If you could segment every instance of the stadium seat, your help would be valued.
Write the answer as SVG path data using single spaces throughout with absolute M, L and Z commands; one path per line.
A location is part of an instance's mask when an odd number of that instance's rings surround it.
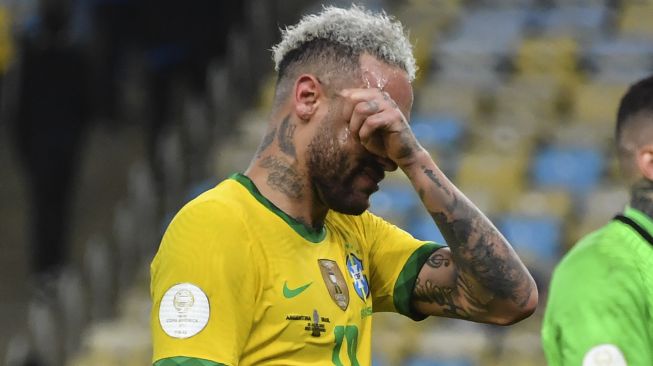
M 591 124 L 575 121 L 569 121 L 555 126 L 558 128 L 550 130 L 548 134 L 549 140 L 553 145 L 566 146 L 575 146 L 590 147 L 607 150 L 612 147 L 614 139 L 614 123 Z M 588 133 L 588 129 L 591 129 L 591 133 Z
M 575 40 L 567 36 L 565 37 L 535 37 L 524 39 L 518 49 L 515 60 L 517 71 L 520 75 L 525 76 L 534 75 L 539 76 L 543 76 L 564 82 L 575 77 L 576 73 L 578 46 Z
M 573 203 L 571 199 L 570 194 L 566 189 L 548 189 L 546 190 L 529 190 L 519 195 L 515 195 L 514 199 L 509 204 L 508 212 L 517 213 L 528 216 L 552 216 L 560 218 L 566 218 L 572 213 Z
M 521 37 L 521 30 L 527 14 L 524 10 L 516 9 L 473 9 L 467 16 L 463 18 L 450 39 L 440 43 L 434 51 L 434 56 L 439 66 L 438 73 L 438 79 L 457 81 L 464 81 L 485 84 L 499 82 L 499 76 L 495 71 L 500 60 L 512 54 Z
M 416 194 L 410 185 L 390 185 L 383 182 L 380 190 L 371 196 L 370 201 L 370 211 L 384 218 L 397 225 L 401 226 L 407 219 L 419 204 L 419 200 Z
M 452 150 L 458 150 L 465 133 L 465 122 L 459 118 L 452 116 L 431 114 L 433 115 L 417 115 L 412 118 L 411 123 L 412 129 L 415 135 L 423 146 L 428 150 L 435 150 L 441 153 Z
M 461 159 L 459 169 L 455 181 L 463 192 L 473 195 L 477 194 L 481 195 L 485 193 L 490 200 L 485 208 L 493 212 L 505 211 L 513 197 L 525 188 L 525 179 L 526 165 L 528 156 L 521 154 L 511 155 L 480 151 L 466 154 Z
M 491 44 L 487 46 L 500 52 L 509 50 L 521 37 L 521 31 L 527 16 L 527 11 L 519 8 L 500 8 L 480 7 L 468 11 L 464 18 L 462 18 L 459 25 L 451 37 L 455 40 L 486 41 Z
M 595 4 L 587 3 L 577 4 L 563 3 L 558 6 L 552 7 L 545 10 L 539 8 L 535 8 L 529 11 L 529 26 L 535 28 L 539 34 L 545 36 L 560 37 L 558 36 L 571 37 L 580 41 L 590 41 L 595 38 L 600 36 L 605 27 L 608 13 L 607 9 L 597 1 Z
M 418 69 L 414 86 L 418 87 L 422 85 L 425 80 L 432 65 L 431 50 L 433 46 L 441 37 L 442 30 L 448 28 L 457 18 L 461 10 L 460 0 L 444 1 L 435 1 L 415 0 L 398 8 L 398 18 L 405 24 L 414 24 L 409 35 L 411 42 L 414 46 L 413 51 Z
M 653 45 L 650 40 L 617 38 L 613 39 L 598 40 L 590 45 L 583 53 L 584 62 L 591 70 L 595 72 L 594 79 L 606 83 L 629 84 L 649 74 L 652 70 L 651 60 L 653 57 Z
M 469 134 L 468 153 L 474 154 L 479 153 L 495 155 L 502 154 L 528 156 L 533 148 L 535 139 L 538 135 L 537 129 L 542 127 L 537 124 L 537 120 L 534 115 L 523 110 L 515 110 L 509 116 L 507 113 L 496 116 L 494 121 L 490 121 L 486 123 L 477 122 L 470 130 Z M 461 161 L 465 159 L 463 155 Z
M 407 230 L 416 238 L 421 240 L 432 241 L 437 243 L 446 244 L 446 241 L 433 220 L 426 212 L 420 214 L 416 214 L 412 217 L 408 223 Z
M 499 116 L 520 115 L 525 112 L 530 113 L 536 118 L 531 124 L 524 126 L 524 122 L 515 121 L 515 128 L 527 127 L 531 128 L 533 124 L 542 125 L 548 125 L 540 121 L 545 120 L 551 120 L 560 116 L 560 105 L 563 94 L 563 88 L 560 83 L 544 74 L 527 76 L 523 75 L 497 87 L 493 92 L 493 96 L 496 104 L 496 112 Z
M 619 21 L 619 31 L 622 36 L 632 38 L 634 37 L 649 40 L 653 37 L 653 27 L 651 21 L 653 18 L 653 4 L 649 1 L 639 1 L 626 3 L 622 11 Z
M 591 126 L 601 125 L 606 126 L 613 126 L 619 102 L 627 89 L 626 85 L 622 83 L 604 83 L 599 82 L 580 85 L 576 93 L 575 102 L 572 111 L 572 119 L 578 122 L 588 124 L 588 128 Z
M 535 216 L 507 215 L 497 219 L 497 226 L 519 254 L 531 262 L 545 262 L 552 265 L 559 258 L 562 233 L 562 224 L 560 218 L 546 215 Z
M 602 176 L 605 163 L 602 153 L 596 149 L 571 146 L 566 147 L 558 146 L 551 146 L 538 151 L 535 155 L 531 164 L 531 177 L 536 188 L 561 188 L 568 189 L 576 200 L 581 199 L 587 195 L 599 182 Z
M 414 113 L 419 115 L 442 114 L 456 116 L 459 118 L 466 119 L 473 116 L 477 113 L 479 89 L 477 85 L 466 83 L 460 83 L 437 81 L 430 81 L 428 84 L 424 85 L 416 95 Z

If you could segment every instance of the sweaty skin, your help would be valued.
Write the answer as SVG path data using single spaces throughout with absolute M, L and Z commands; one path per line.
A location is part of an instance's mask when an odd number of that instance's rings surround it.
M 260 189 L 262 194 L 290 216 L 316 230 L 320 229 L 329 210 L 358 215 L 368 208 L 370 195 L 377 190 L 385 171 L 403 170 L 450 247 L 437 250 L 419 272 L 412 298 L 413 308 L 423 314 L 452 317 L 497 324 L 510 324 L 529 316 L 536 308 L 538 294 L 534 281 L 510 245 L 484 214 L 467 199 L 440 170 L 427 151 L 419 144 L 408 123 L 413 101 L 412 87 L 405 71 L 364 53 L 360 60 L 362 73 L 359 84 L 328 94 L 317 77 L 310 74 L 299 75 L 292 98 L 276 112 L 267 136 L 276 132 L 275 136 L 265 139 L 266 148 L 261 150 L 246 172 Z
M 338 94 L 345 100 L 345 115 L 352 115 L 348 127 L 366 149 L 373 154 L 390 160 L 406 174 L 450 246 L 436 251 L 421 271 L 413 293 L 413 303 L 416 309 L 425 314 L 446 316 L 499 324 L 510 324 L 529 316 L 536 307 L 538 295 L 534 281 L 507 241 L 488 219 L 458 190 L 440 170 L 427 152 L 418 142 L 408 124 L 409 111 L 412 104 L 412 89 L 405 74 L 396 68 L 382 63 L 371 57 L 362 57 L 363 70 L 375 70 L 366 74 L 370 85 L 385 82 L 383 91 L 377 88 L 345 89 Z

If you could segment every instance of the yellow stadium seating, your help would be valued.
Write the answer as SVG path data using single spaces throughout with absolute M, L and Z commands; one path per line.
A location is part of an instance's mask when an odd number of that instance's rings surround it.
M 549 215 L 562 218 L 568 217 L 572 210 L 572 201 L 568 191 L 561 189 L 554 189 L 550 190 L 529 190 L 519 195 L 515 195 L 509 203 L 509 212 L 534 216 Z
M 653 35 L 653 22 L 651 21 L 653 18 L 653 2 L 649 1 L 639 1 L 637 2 L 632 2 L 625 5 L 619 20 L 619 28 L 621 35 L 629 37 L 638 37 L 650 39 Z
M 482 205 L 491 212 L 502 212 L 506 210 L 515 196 L 524 190 L 527 164 L 527 156 L 523 154 L 506 154 L 482 152 L 466 154 L 462 157 L 456 178 L 456 182 L 463 192 L 468 193 L 483 202 Z
M 569 37 L 546 37 L 538 38 L 534 37 L 524 39 L 517 52 L 515 63 L 519 74 L 523 76 L 536 75 L 544 75 L 549 78 L 554 78 L 561 81 L 576 77 L 576 71 L 578 46 L 575 40 Z
M 456 83 L 445 83 L 436 81 L 429 83 L 420 89 L 419 94 L 416 93 L 415 107 L 413 111 L 425 114 L 450 114 L 460 117 L 464 119 L 473 116 L 477 113 L 478 103 L 478 87 L 470 84 Z
M 572 118 L 576 121 L 593 125 L 606 125 L 613 126 L 620 99 L 627 89 L 626 85 L 621 83 L 593 82 L 584 85 L 580 85 L 575 94 L 575 102 L 573 108 Z

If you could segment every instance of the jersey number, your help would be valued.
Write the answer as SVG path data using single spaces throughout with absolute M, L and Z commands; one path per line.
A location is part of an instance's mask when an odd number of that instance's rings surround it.
M 349 358 L 351 366 L 359 366 L 359 363 L 356 357 L 358 333 L 358 328 L 354 325 L 348 325 L 344 326 L 337 326 L 334 328 L 335 340 L 335 344 L 332 355 L 332 361 L 335 366 L 345 366 L 340 359 L 340 351 L 344 339 L 347 343 L 347 354 Z

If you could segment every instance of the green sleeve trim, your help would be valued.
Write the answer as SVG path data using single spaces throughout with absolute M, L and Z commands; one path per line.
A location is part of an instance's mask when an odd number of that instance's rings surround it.
M 307 227 L 303 224 L 288 215 L 261 194 L 256 185 L 252 182 L 250 178 L 240 173 L 234 173 L 228 178 L 235 180 L 241 184 L 262 204 L 282 219 L 297 233 L 308 241 L 316 244 L 322 242 L 326 236 L 326 230 L 324 226 L 318 231 Z
M 407 260 L 395 283 L 393 299 L 396 310 L 401 314 L 406 316 L 416 321 L 425 319 L 427 316 L 416 312 L 412 307 L 412 295 L 417 277 L 423 266 L 432 253 L 438 249 L 444 247 L 444 245 L 429 242 L 418 248 Z
M 204 359 L 182 356 L 177 356 L 175 357 L 165 358 L 157 361 L 152 365 L 156 366 L 228 366 L 224 364 Z

